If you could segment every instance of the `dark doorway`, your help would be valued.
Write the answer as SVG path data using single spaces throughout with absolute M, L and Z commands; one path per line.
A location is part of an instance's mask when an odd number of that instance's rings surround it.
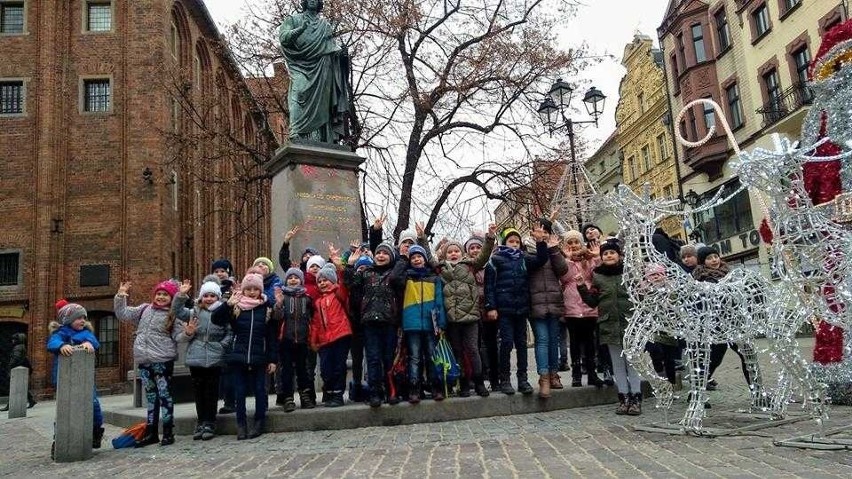
M 16 322 L 7 321 L 7 322 L 0 321 L 0 396 L 8 396 L 9 388 L 9 378 L 8 363 L 12 348 L 11 339 L 14 334 L 19 333 L 27 333 L 27 324 Z

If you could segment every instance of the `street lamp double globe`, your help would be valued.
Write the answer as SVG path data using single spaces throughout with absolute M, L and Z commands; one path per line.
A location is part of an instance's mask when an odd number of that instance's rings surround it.
M 576 220 L 578 229 L 583 223 L 579 194 L 579 178 L 581 171 L 576 158 L 574 124 L 594 124 L 597 128 L 599 117 L 603 114 L 606 97 L 601 91 L 594 87 L 589 88 L 582 100 L 588 113 L 592 120 L 574 121 L 565 114 L 570 107 L 574 89 L 571 85 L 561 79 L 557 79 L 540 105 L 537 112 L 544 126 L 548 128 L 550 134 L 563 128 L 567 130 L 570 145 L 571 163 L 569 167 L 570 179 L 575 195 Z

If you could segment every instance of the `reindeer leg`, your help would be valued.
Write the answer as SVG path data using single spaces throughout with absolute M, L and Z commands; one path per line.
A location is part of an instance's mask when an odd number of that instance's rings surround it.
M 686 347 L 688 379 L 690 387 L 689 403 L 681 423 L 686 430 L 700 435 L 703 430 L 703 419 L 705 415 L 705 404 L 707 400 L 706 386 L 708 381 L 710 348 L 709 342 L 699 343 L 694 341 L 687 343 Z

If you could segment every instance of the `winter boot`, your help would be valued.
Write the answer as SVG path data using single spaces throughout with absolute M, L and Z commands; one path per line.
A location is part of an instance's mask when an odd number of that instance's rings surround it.
M 281 394 L 277 394 L 275 404 L 278 406 L 284 406 L 286 402 L 287 398 L 282 392 Z
M 245 423 L 239 423 L 238 421 L 237 428 L 237 440 L 244 440 L 248 438 L 247 429 L 247 427 Z
M 215 423 L 207 422 L 202 427 L 202 434 L 201 438 L 203 441 L 207 441 L 215 437 Z
M 372 408 L 379 408 L 383 402 L 381 393 L 378 388 L 372 388 L 370 393 L 369 402 L 369 406 Z
M 558 373 L 554 372 L 550 372 L 550 385 L 551 389 L 564 389 L 564 387 L 562 383 L 561 384 L 561 379 Z
M 296 408 L 296 405 L 294 400 L 292 396 L 291 396 L 284 398 L 283 407 L 285 413 L 293 412 Z
M 524 395 L 530 395 L 535 391 L 527 379 L 527 372 L 517 374 L 518 384 L 518 392 Z
M 628 412 L 630 403 L 626 394 L 618 393 L 619 404 L 617 408 L 615 413 L 618 415 L 626 415 Z
M 202 439 L 204 424 L 202 423 L 198 423 L 194 431 L 192 438 L 194 440 L 200 440 Z
M 299 391 L 300 403 L 302 409 L 312 409 L 316 407 L 315 395 L 311 389 L 306 389 Z
M 513 395 L 515 393 L 515 389 L 512 386 L 508 374 L 506 375 L 501 375 L 499 382 L 499 386 L 500 390 L 503 394 L 509 395 Z
M 432 388 L 432 399 L 435 401 L 442 401 L 445 399 L 444 390 L 442 383 L 436 381 Z
M 582 387 L 582 370 L 579 363 L 572 363 L 571 374 L 572 372 L 572 387 Z
M 421 401 L 420 392 L 420 386 L 417 382 L 410 385 L 410 391 L 409 395 L 408 402 L 412 404 L 417 404 Z
M 104 433 L 104 427 L 95 427 L 93 430 L 93 438 L 92 445 L 93 449 L 100 449 Z
M 547 374 L 541 374 L 538 382 L 539 386 L 539 397 L 543 399 L 551 398 L 550 374 L 546 373 Z M 519 387 L 520 390 L 520 384 Z
M 471 383 L 467 378 L 462 378 L 460 381 L 459 397 L 470 397 L 471 393 Z
M 262 420 L 255 419 L 252 431 L 249 433 L 248 438 L 253 439 L 263 435 L 265 428 L 265 421 L 261 419 Z
M 175 440 L 174 434 L 172 425 L 163 425 L 163 434 L 162 439 L 160 442 L 160 446 L 166 446 L 174 444 Z
M 474 378 L 474 389 L 476 394 L 481 397 L 487 397 L 490 395 L 489 391 L 486 387 L 482 378 Z
M 158 424 L 146 424 L 145 436 L 137 442 L 135 447 L 143 447 L 149 445 L 156 444 L 160 442 L 158 435 Z
M 629 406 L 627 411 L 627 415 L 636 416 L 641 415 L 642 411 L 642 394 L 640 393 L 630 394 L 630 399 Z
M 345 402 L 344 397 L 344 391 L 329 391 L 324 394 L 324 400 L 327 395 L 329 398 L 325 405 L 327 407 L 339 407 L 344 406 Z

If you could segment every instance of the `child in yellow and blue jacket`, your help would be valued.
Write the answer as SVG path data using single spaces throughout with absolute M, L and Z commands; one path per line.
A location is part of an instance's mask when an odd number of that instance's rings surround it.
M 433 388 L 433 399 L 439 401 L 444 399 L 442 386 L 434 375 L 431 365 L 436 346 L 436 337 L 447 328 L 441 279 L 429 265 L 426 249 L 418 245 L 409 247 L 408 256 L 409 265 L 405 272 L 405 283 L 403 299 L 402 324 L 409 356 L 409 374 L 410 389 L 409 402 L 416 405 L 420 400 L 421 359 L 426 363 L 426 375 Z

